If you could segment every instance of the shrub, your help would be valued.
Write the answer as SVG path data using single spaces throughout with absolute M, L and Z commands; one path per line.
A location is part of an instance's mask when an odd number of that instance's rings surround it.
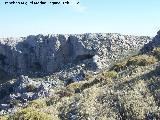
M 88 73 L 89 74 L 85 74 L 85 80 L 89 80 L 88 81 L 92 79 L 93 77 L 93 75 L 92 75 Z
M 37 108 L 42 108 L 46 106 L 47 106 L 46 103 L 46 101 L 42 99 L 36 99 L 38 100 L 34 100 L 28 103 L 30 104 L 27 106 Z
M 47 107 L 48 106 L 50 106 L 57 103 L 60 99 L 60 97 L 56 95 L 54 96 L 53 96 L 46 100 Z
M 36 108 L 29 107 L 27 108 L 25 108 L 19 111 L 9 118 L 9 120 L 54 120 L 51 115 L 47 114 L 43 112 L 41 112 L 35 109 Z
M 136 66 L 136 65 L 140 66 L 144 66 L 148 65 L 153 64 L 156 62 L 156 58 L 153 56 L 143 55 L 139 55 L 137 56 L 131 57 L 127 62 L 127 66 L 133 65 Z
M 100 81 L 102 84 L 106 84 L 110 86 L 112 86 L 114 83 L 113 78 L 115 78 L 119 75 L 118 74 L 117 72 L 112 70 L 113 71 L 106 71 L 101 74 L 100 73 L 100 77 L 101 78 L 97 79 L 98 84 Z M 95 78 L 95 80 L 96 80 L 96 79 Z
M 103 73 L 102 75 L 106 78 L 113 78 L 117 77 L 117 72 L 112 70 L 113 71 L 108 71 Z
M 0 116 L 0 120 L 8 120 L 9 119 L 8 116 Z
M 83 84 L 85 82 L 76 82 L 69 84 L 67 87 L 67 89 L 74 92 L 79 90 Z
M 18 105 L 20 102 L 20 100 L 15 99 L 10 101 L 10 106 L 14 107 L 12 106 L 18 106 Z
M 59 90 L 61 91 L 57 91 L 56 94 L 59 95 L 60 98 L 67 97 L 69 97 L 73 95 L 74 94 L 70 91 L 64 90 Z
M 100 83 L 100 79 L 97 79 L 97 78 L 93 80 L 85 83 L 81 85 L 82 86 L 78 89 L 77 90 L 76 92 L 75 90 L 76 93 L 81 92 L 84 90 L 96 85 L 96 84 Z
M 114 66 L 110 69 L 112 70 L 116 70 L 114 71 L 118 72 L 125 69 L 127 67 L 126 62 L 127 64 L 127 61 L 123 61 L 123 62 L 120 63 L 120 62 L 113 65 Z
M 160 59 L 160 47 L 156 47 L 158 48 L 154 48 L 153 51 L 153 55 L 155 55 L 158 59 L 159 61 Z
M 145 81 L 140 80 L 136 82 L 134 82 L 136 83 L 132 85 L 130 91 L 128 88 L 125 90 L 123 90 L 123 94 L 121 94 L 118 98 L 121 104 L 123 111 L 124 115 L 128 118 L 135 120 L 143 120 L 148 116 L 145 116 L 149 113 L 152 113 L 156 111 L 157 111 L 157 109 L 154 99 L 154 97 L 150 94 L 146 84 Z

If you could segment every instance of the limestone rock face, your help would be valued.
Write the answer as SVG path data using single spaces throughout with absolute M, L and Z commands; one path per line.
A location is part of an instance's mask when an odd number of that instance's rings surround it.
M 62 69 L 67 65 L 72 64 L 84 63 L 88 68 L 101 69 L 109 67 L 113 62 L 132 54 L 140 49 L 152 39 L 146 36 L 137 36 L 123 35 L 115 33 L 105 33 L 107 34 L 96 33 L 94 34 L 88 33 L 86 34 L 73 34 L 63 35 L 59 34 L 43 36 L 43 35 L 32 36 L 17 38 L 6 38 L 0 39 L 0 68 L 12 74 L 22 74 L 30 72 L 34 72 L 51 73 L 58 71 Z
M 0 115 L 4 114 L 5 113 L 11 113 L 8 111 L 14 112 L 15 107 L 14 109 L 15 104 L 16 100 L 18 102 L 19 100 L 19 105 L 17 106 L 25 106 L 27 102 L 32 100 L 40 98 L 49 97 L 53 96 L 55 93 L 54 88 L 60 88 L 65 85 L 61 82 L 61 81 L 54 78 L 48 77 L 46 77 L 42 79 L 32 79 L 27 76 L 22 75 L 18 78 L 10 81 L 0 86 Z

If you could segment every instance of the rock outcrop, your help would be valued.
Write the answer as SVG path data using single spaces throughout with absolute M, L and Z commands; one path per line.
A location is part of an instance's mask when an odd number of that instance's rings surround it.
M 6 71 L 11 74 L 17 75 L 26 74 L 30 72 L 52 73 L 60 70 L 64 68 L 65 66 L 75 64 L 84 63 L 85 67 L 92 70 L 99 69 L 107 68 L 111 66 L 113 62 L 128 56 L 129 55 L 133 54 L 138 51 L 146 44 L 152 39 L 146 36 L 135 36 L 107 33 L 109 34 L 103 34 L 99 33 L 95 34 L 89 34 L 82 34 L 60 35 L 60 34 L 44 36 L 42 35 L 33 36 L 29 36 L 25 38 L 6 38 L 0 39 L 0 68 Z
M 19 106 L 23 106 L 27 105 L 27 102 L 40 98 L 43 98 L 53 96 L 55 93 L 54 87 L 55 88 L 57 89 L 62 87 L 65 85 L 57 78 L 53 77 L 49 77 L 49 76 L 44 78 L 34 79 L 28 78 L 28 76 L 25 76 L 21 75 L 20 77 L 15 80 L 10 80 L 10 81 L 5 83 L 5 84 L 0 85 L 0 115 L 1 115 L 7 112 L 8 113 L 12 112 L 15 110 L 14 106 L 18 103 Z
M 158 31 L 156 36 L 151 40 L 153 41 L 151 41 L 143 46 L 143 47 L 140 51 L 143 53 L 147 53 L 152 51 L 154 49 L 152 48 L 159 47 L 160 45 L 160 31 Z
M 151 51 L 155 47 L 159 47 L 160 43 L 160 32 L 158 32 L 156 36 L 153 38 L 146 36 L 139 36 L 123 35 L 115 33 L 101 34 L 85 34 L 63 35 L 51 35 L 45 36 L 41 35 L 33 36 L 29 36 L 25 38 L 8 38 L 0 39 L 0 111 L 0 116 L 6 114 L 13 115 L 19 108 L 26 107 L 32 100 L 44 98 L 51 100 L 50 98 L 58 97 L 59 104 L 50 102 L 56 106 L 58 106 L 56 109 L 67 107 L 72 104 L 66 102 L 71 100 L 71 103 L 75 104 L 68 113 L 69 115 L 63 113 L 63 109 L 60 114 L 61 119 L 67 118 L 71 120 L 73 116 L 84 115 L 71 111 L 74 111 L 82 108 L 90 110 L 90 118 L 95 119 L 94 117 L 100 114 L 102 109 L 110 114 L 106 109 L 112 106 L 118 110 L 117 115 L 121 116 L 121 110 L 125 108 L 124 106 L 115 106 L 115 102 L 119 103 L 119 95 L 125 100 L 124 98 L 129 98 L 128 104 L 131 101 L 134 96 L 133 103 L 137 103 L 138 99 L 141 108 L 141 102 L 144 98 L 143 104 L 150 106 L 142 94 L 140 90 L 150 89 L 149 83 L 141 83 L 136 83 L 135 79 L 139 76 L 142 78 L 148 74 L 152 74 L 154 69 L 154 75 L 160 72 L 155 70 L 160 66 L 159 61 L 149 66 L 141 66 L 138 70 L 137 68 L 133 69 L 133 66 L 129 67 L 117 73 L 118 74 L 117 78 L 110 79 L 103 77 L 104 70 L 98 74 L 99 70 L 110 68 L 113 63 L 124 59 L 140 52 L 145 52 Z M 89 107 L 97 105 L 96 109 L 92 109 Z M 106 101 L 99 104 L 100 99 Z M 38 76 L 28 76 L 33 73 Z M 75 96 L 71 99 L 65 98 L 71 96 Z M 156 106 L 153 99 L 149 99 L 155 104 L 152 107 Z M 111 105 L 106 106 L 106 103 L 111 103 Z M 159 83 L 156 82 L 155 89 Z M 91 76 L 91 80 L 86 78 Z M 137 97 L 137 91 L 140 92 Z M 98 107 L 103 104 L 100 109 Z M 10 74 L 15 75 L 15 77 L 10 75 Z M 61 100 L 59 102 L 59 96 Z M 113 98 L 109 97 L 113 96 Z

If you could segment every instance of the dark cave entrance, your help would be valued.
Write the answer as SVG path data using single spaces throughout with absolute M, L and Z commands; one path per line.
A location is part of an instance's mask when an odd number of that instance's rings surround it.
M 90 54 L 85 54 L 83 55 L 79 55 L 75 58 L 74 62 L 77 62 L 89 59 L 92 59 L 94 55 Z
M 5 62 L 6 56 L 2 54 L 0 54 L 0 63 L 1 65 L 5 65 L 6 63 Z
M 36 72 L 37 71 L 41 71 L 42 69 L 42 67 L 40 63 L 38 62 L 34 62 L 32 66 L 31 67 L 32 70 Z

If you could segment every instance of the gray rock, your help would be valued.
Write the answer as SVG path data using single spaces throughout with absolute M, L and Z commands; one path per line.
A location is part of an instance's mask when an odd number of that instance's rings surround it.
M 0 104 L 0 110 L 6 110 L 10 108 L 11 107 L 7 104 Z
M 5 91 L 7 91 L 6 94 L 2 95 L 4 96 L 0 98 L 0 111 L 3 110 L 9 110 L 10 108 L 14 108 L 15 104 L 20 104 L 17 106 L 22 106 L 29 101 L 40 98 L 48 97 L 53 96 L 54 93 L 53 90 L 55 87 L 57 88 L 62 86 L 63 85 L 60 80 L 56 80 L 48 77 L 47 79 L 37 80 L 32 79 L 27 76 L 21 75 L 18 79 L 4 85 L 0 86 L 0 92 Z M 13 90 L 11 91 L 9 90 L 12 86 Z
M 123 57 L 127 56 L 142 48 L 144 44 L 148 43 L 151 39 L 150 37 L 140 36 L 135 36 L 123 35 L 114 33 L 112 34 L 108 33 L 108 34 L 95 33 L 95 34 L 88 33 L 86 34 L 60 35 L 58 34 L 45 36 L 41 35 L 33 36 L 29 36 L 25 38 L 6 38 L 0 39 L 0 67 L 6 71 L 12 74 L 26 74 L 31 72 L 34 73 L 52 73 L 63 69 L 67 65 L 71 63 L 78 64 L 83 62 L 90 69 L 97 67 L 97 69 L 101 69 L 109 67 L 112 63 L 114 61 L 118 60 Z

